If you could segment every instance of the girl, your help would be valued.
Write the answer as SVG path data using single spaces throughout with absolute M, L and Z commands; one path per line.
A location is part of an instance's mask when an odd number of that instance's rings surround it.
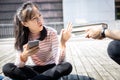
M 72 29 L 72 26 L 69 22 L 67 29 L 61 31 L 61 34 L 60 43 L 58 42 L 57 33 L 54 29 L 44 26 L 43 25 L 43 19 L 41 14 L 37 5 L 31 2 L 26 2 L 18 9 L 16 14 L 15 15 L 14 19 L 15 27 L 15 49 L 19 50 L 18 51 L 15 64 L 11 63 L 8 63 L 3 66 L 3 73 L 7 76 L 13 79 L 20 80 L 56 80 L 65 75 L 69 75 L 72 70 L 72 66 L 71 64 L 67 62 L 63 62 L 63 61 L 65 57 L 65 53 L 66 43 L 70 37 Z M 28 41 L 32 41 L 34 40 L 39 40 L 39 46 L 34 47 L 29 49 L 28 45 Z M 31 60 L 32 64 L 30 65 L 26 65 L 27 60 L 28 61 Z

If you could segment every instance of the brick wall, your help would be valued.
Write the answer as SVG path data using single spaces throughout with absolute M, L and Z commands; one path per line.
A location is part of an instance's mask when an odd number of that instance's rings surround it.
M 63 22 L 63 15 L 62 4 L 62 0 L 30 0 L 37 3 L 40 8 L 40 10 L 44 18 L 45 22 Z M 18 10 L 18 7 L 24 2 L 29 0 L 0 0 L 0 24 L 3 23 L 1 24 L 6 23 L 11 23 L 13 19 L 13 17 L 16 11 L 17 8 Z
M 47 26 L 48 26 L 52 27 L 58 31 L 58 35 L 63 27 L 63 13 L 62 4 L 62 0 L 30 0 L 38 4 L 39 8 L 40 8 L 40 12 L 42 13 L 44 20 Z M 22 3 L 27 1 L 29 0 L 0 0 L 0 38 L 4 38 L 13 37 L 13 27 L 12 23 L 13 21 L 13 17 L 16 11 Z

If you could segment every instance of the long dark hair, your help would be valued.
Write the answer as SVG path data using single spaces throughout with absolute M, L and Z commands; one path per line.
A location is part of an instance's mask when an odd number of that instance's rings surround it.
M 28 37 L 30 32 L 28 27 L 24 27 L 24 24 L 23 26 L 21 22 L 27 22 L 27 21 L 32 19 L 33 18 L 35 14 L 33 10 L 33 7 L 37 7 L 35 8 L 39 9 L 37 5 L 34 3 L 30 1 L 27 2 L 23 4 L 22 5 L 17 11 L 14 17 L 14 27 L 15 41 L 15 46 L 14 44 L 15 48 L 16 49 L 20 51 L 23 51 L 23 45 L 27 43 L 28 41 Z M 39 40 L 44 40 L 47 35 L 47 31 L 45 27 L 42 28 L 44 29 L 40 32 L 40 36 Z

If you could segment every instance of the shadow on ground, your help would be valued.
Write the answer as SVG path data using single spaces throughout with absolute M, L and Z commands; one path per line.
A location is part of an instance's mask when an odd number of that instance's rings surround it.
M 67 76 L 65 76 L 58 80 L 96 80 L 93 78 L 88 76 L 80 75 L 71 74 Z

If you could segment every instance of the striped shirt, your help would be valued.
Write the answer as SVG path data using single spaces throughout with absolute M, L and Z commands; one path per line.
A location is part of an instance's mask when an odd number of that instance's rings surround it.
M 64 61 L 60 59 L 64 59 L 63 55 L 62 57 L 60 56 L 61 54 L 65 55 L 65 50 L 60 49 L 59 47 L 59 43 L 57 33 L 57 31 L 52 28 L 48 27 L 46 27 L 47 31 L 47 36 L 43 41 L 39 41 L 39 48 L 40 48 L 38 52 L 35 54 L 32 55 L 32 57 L 31 55 L 27 61 L 27 63 L 29 63 L 33 65 L 43 65 L 41 66 L 45 65 L 55 63 L 57 64 L 61 62 L 62 61 Z M 16 63 L 15 64 L 19 67 L 21 67 L 25 65 L 25 62 L 22 62 L 20 58 L 20 53 L 17 54 Z

